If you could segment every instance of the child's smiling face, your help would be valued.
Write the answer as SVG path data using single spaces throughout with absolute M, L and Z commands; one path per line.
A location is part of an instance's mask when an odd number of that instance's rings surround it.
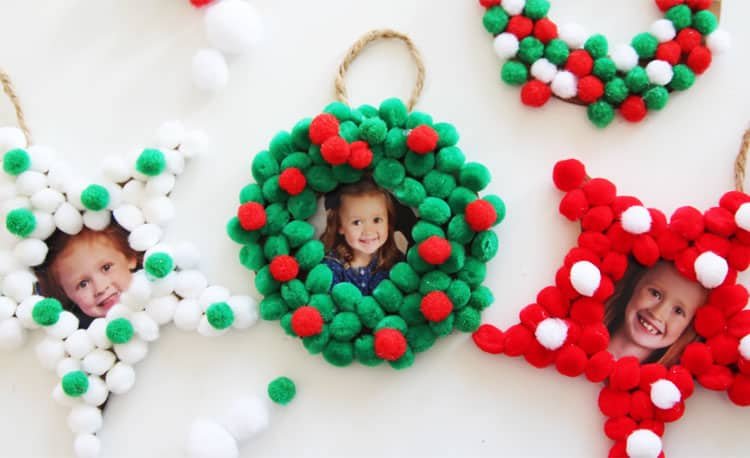
M 673 345 L 691 323 L 697 309 L 706 302 L 707 292 L 701 285 L 682 276 L 671 263 L 661 262 L 646 272 L 636 285 L 625 310 L 624 330 L 627 337 L 637 346 L 653 351 Z
M 343 235 L 348 245 L 352 250 L 356 261 L 368 262 L 376 251 L 385 244 L 388 238 L 388 215 L 386 197 L 381 194 L 365 194 L 360 196 L 346 195 L 342 196 L 339 212 L 340 222 L 339 233 Z
M 130 285 L 132 274 L 131 270 L 136 268 L 137 259 L 129 257 L 118 248 L 107 236 L 94 234 L 94 236 L 71 240 L 59 255 L 52 265 L 53 272 L 67 297 L 71 300 L 87 315 L 91 317 L 103 317 L 111 307 L 119 302 L 120 293 L 126 290 Z

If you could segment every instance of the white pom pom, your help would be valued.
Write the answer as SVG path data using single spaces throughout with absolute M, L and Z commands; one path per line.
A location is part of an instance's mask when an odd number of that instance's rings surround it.
M 124 202 L 137 206 L 141 204 L 145 195 L 145 185 L 142 181 L 136 180 L 131 180 L 124 185 L 122 189 L 122 198 Z
M 565 99 L 569 99 L 575 97 L 577 94 L 578 79 L 574 74 L 568 71 L 558 71 L 552 81 L 551 86 L 552 92 L 558 97 Z
M 129 165 L 123 156 L 116 156 L 109 156 L 104 159 L 103 170 L 104 176 L 110 181 L 116 183 L 123 183 L 131 178 L 130 169 Z
M 637 429 L 628 436 L 626 444 L 626 452 L 630 458 L 657 458 L 660 454 L 662 450 L 662 443 L 660 437 L 650 430 L 646 429 Z
M 35 279 L 28 271 L 19 270 L 7 274 L 3 280 L 2 285 L 2 294 L 15 300 L 19 303 L 33 294 L 33 286 Z
M 160 241 L 162 234 L 162 230 L 158 225 L 152 224 L 144 224 L 132 230 L 128 238 L 129 243 L 132 248 L 137 251 L 144 251 Z
M 14 315 L 17 307 L 17 303 L 8 297 L 4 296 L 0 296 L 0 321 L 10 318 Z
M 237 329 L 244 329 L 248 328 L 256 323 L 258 319 L 258 306 L 255 300 L 248 296 L 232 296 L 227 301 L 234 314 L 234 320 L 232 326 Z
M 74 332 L 65 340 L 64 345 L 65 350 L 70 356 L 78 359 L 82 359 L 92 351 L 94 350 L 95 345 L 85 329 L 79 329 Z
M 0 349 L 9 350 L 18 348 L 25 342 L 25 331 L 20 321 L 16 318 L 10 318 L 0 322 Z
M 144 262 L 150 257 L 154 254 L 159 253 L 163 253 L 168 255 L 173 258 L 173 254 L 174 250 L 172 249 L 171 245 L 164 243 L 158 243 L 147 250 L 144 254 L 143 258 Z
M 133 310 L 142 310 L 145 306 L 147 302 L 152 295 L 152 284 L 146 276 L 145 271 L 140 270 L 131 277 L 131 282 L 127 291 L 121 293 L 120 302 Z
M 152 290 L 152 297 L 160 297 L 169 295 L 173 293 L 175 285 L 176 277 L 176 272 L 172 271 L 165 277 L 160 279 L 156 279 L 151 282 Z
M 57 153 L 53 148 L 41 145 L 33 145 L 26 149 L 31 158 L 31 170 L 43 173 L 46 173 L 49 169 L 51 165 L 56 159 Z
M 158 196 L 147 199 L 142 206 L 144 216 L 148 224 L 149 223 L 156 224 L 162 226 L 171 221 L 175 215 L 175 209 L 171 200 L 165 196 Z
M 577 24 L 564 24 L 559 29 L 559 38 L 565 42 L 571 49 L 575 49 L 582 48 L 588 36 L 583 27 Z
M 107 311 L 106 315 L 106 319 L 110 321 L 120 318 L 127 318 L 129 319 L 132 313 L 132 309 L 121 303 L 116 304 Z
M 115 209 L 113 212 L 113 217 L 118 224 L 128 231 L 132 231 L 136 228 L 144 224 L 145 219 L 140 209 L 134 205 L 130 204 L 123 204 Z
M 118 362 L 107 374 L 105 378 L 108 389 L 115 394 L 123 394 L 129 391 L 135 383 L 136 377 L 133 367 L 122 362 Z
M 46 175 L 37 171 L 27 170 L 16 177 L 16 188 L 19 195 L 31 196 L 40 191 L 46 188 L 47 182 Z
M 493 44 L 495 52 L 499 58 L 505 60 L 513 57 L 517 54 L 519 47 L 519 40 L 514 34 L 505 32 L 495 37 Z
M 66 193 L 68 202 L 75 208 L 80 211 L 84 211 L 86 208 L 83 204 L 81 199 L 81 195 L 88 185 L 88 183 L 85 183 L 80 179 L 76 177 L 71 179 L 66 185 Z
M 738 226 L 742 229 L 746 231 L 750 230 L 750 203 L 742 203 L 735 214 L 735 221 Z
M 235 401 L 229 410 L 219 419 L 219 423 L 233 436 L 236 441 L 241 442 L 248 439 L 267 428 L 269 421 L 269 410 L 266 402 L 262 399 L 258 397 L 245 397 Z
M 170 173 L 162 173 L 157 176 L 152 178 L 147 181 L 145 189 L 146 195 L 155 196 L 165 195 L 172 191 L 175 184 L 175 176 Z
M 77 371 L 81 370 L 81 363 L 78 359 L 67 357 L 59 361 L 56 367 L 56 373 L 58 378 L 62 378 L 70 372 Z
M 535 336 L 537 340 L 541 345 L 550 350 L 556 350 L 563 345 L 567 337 L 568 327 L 564 320 L 557 318 L 546 318 L 539 323 L 535 331 Z
M 195 156 L 204 154 L 209 152 L 211 145 L 209 137 L 205 132 L 198 130 L 187 133 L 184 143 L 180 145 L 179 150 L 187 159 Z
M 502 7 L 509 15 L 513 16 L 518 15 L 522 13 L 525 6 L 526 0 L 502 0 Z
M 52 398 L 60 405 L 66 407 L 73 407 L 81 404 L 80 398 L 74 398 L 69 396 L 63 391 L 61 383 L 57 383 L 53 389 L 52 394 Z
M 612 51 L 610 57 L 614 61 L 616 68 L 622 72 L 628 72 L 636 66 L 638 65 L 639 57 L 637 53 L 633 47 L 628 45 L 617 45 Z
M 200 253 L 196 246 L 189 242 L 182 242 L 175 247 L 173 258 L 177 267 L 183 270 L 192 269 L 198 266 L 200 259 Z
M 87 404 L 91 406 L 100 406 L 108 399 L 109 391 L 104 381 L 98 376 L 88 376 L 89 385 L 87 391 L 82 396 L 82 400 Z
M 184 155 L 178 150 L 167 150 L 163 152 L 166 160 L 167 170 L 171 173 L 175 175 L 180 175 L 184 171 L 185 163 Z
M 0 253 L 0 277 L 3 277 L 14 271 L 15 271 L 20 269 L 24 267 L 20 264 L 12 253 L 12 252 L 3 249 Z
M 665 19 L 659 19 L 652 24 L 649 31 L 652 35 L 656 37 L 659 42 L 662 43 L 670 41 L 676 36 L 676 31 L 674 25 L 671 20 Z
M 201 320 L 202 312 L 199 304 L 194 300 L 186 299 L 179 302 L 176 309 L 173 319 L 176 327 L 179 329 L 186 331 L 192 331 L 196 330 Z
M 43 263 L 48 251 L 46 243 L 41 240 L 33 238 L 28 238 L 20 241 L 14 248 L 14 254 L 21 263 L 26 266 L 37 266 Z
M 555 77 L 558 71 L 557 67 L 555 65 L 545 58 L 542 58 L 537 60 L 532 64 L 531 69 L 531 74 L 538 80 L 543 82 L 547 84 L 551 83 Z
M 26 148 L 27 144 L 24 134 L 19 128 L 10 126 L 0 127 L 0 149 L 3 153 L 12 149 L 21 148 Z
M 209 322 L 206 315 L 202 315 L 197 328 L 198 333 L 203 336 L 208 337 L 217 337 L 226 334 L 230 328 L 226 328 L 221 330 L 214 328 Z
M 16 316 L 25 328 L 34 330 L 41 328 L 32 317 L 33 310 L 35 306 L 44 297 L 37 295 L 32 295 L 19 302 L 15 312 Z
M 134 365 L 141 361 L 147 355 L 148 349 L 147 343 L 139 338 L 133 337 L 130 341 L 124 344 L 118 344 L 114 345 L 114 350 L 119 360 L 127 364 Z
M 112 343 L 108 338 L 106 334 L 106 329 L 109 322 L 104 318 L 97 318 L 92 321 L 87 329 L 87 331 L 92 340 L 99 349 L 105 350 L 112 347 Z
M 159 127 L 157 135 L 159 148 L 174 149 L 183 141 L 185 134 L 185 127 L 180 121 L 174 120 L 165 122 Z
M 72 173 L 67 163 L 60 161 L 53 161 L 50 166 L 47 177 L 48 186 L 61 192 L 66 192 L 67 184 L 70 180 Z
M 584 296 L 591 297 L 594 295 L 600 284 L 601 280 L 601 274 L 599 270 L 595 265 L 588 261 L 578 261 L 571 267 L 570 276 L 571 284 L 578 293 Z
M 106 228 L 110 225 L 111 219 L 111 212 L 107 209 L 99 211 L 94 211 L 88 210 L 84 212 L 83 217 L 83 222 L 86 227 L 95 231 L 100 231 Z
M 114 366 L 116 360 L 115 356 L 112 352 L 98 348 L 97 348 L 86 355 L 81 363 L 81 367 L 88 373 L 99 376 L 103 375 Z
M 257 11 L 251 4 L 244 0 L 224 0 L 209 6 L 204 17 L 207 39 L 212 46 L 226 53 L 235 54 L 241 54 L 247 51 L 260 41 L 262 34 L 262 25 L 260 17 Z
M 4 201 L 15 198 L 18 194 L 17 195 L 15 184 L 11 182 L 12 183 L 5 183 L 0 184 L 0 201 Z
M 635 205 L 626 209 L 621 215 L 621 222 L 624 230 L 633 234 L 642 234 L 650 231 L 652 223 L 652 219 L 650 213 L 647 208 L 639 205 Z
M 203 311 L 205 311 L 211 305 L 215 303 L 222 302 L 226 302 L 229 298 L 231 294 L 228 289 L 218 285 L 212 285 L 204 290 L 200 297 L 198 301 Z
M 157 340 L 159 337 L 159 325 L 145 312 L 136 312 L 131 318 L 131 322 L 137 335 L 143 340 L 147 342 L 151 342 Z
M 651 384 L 650 398 L 655 406 L 661 409 L 669 409 L 680 402 L 682 396 L 680 391 L 674 383 L 665 379 L 661 379 Z
M 65 351 L 63 342 L 57 339 L 47 337 L 38 343 L 36 347 L 36 354 L 42 366 L 47 369 L 51 370 L 55 370 L 58 364 L 65 356 Z
M 162 325 L 166 324 L 173 319 L 177 306 L 178 302 L 178 298 L 171 294 L 153 299 L 146 305 L 146 312 L 157 324 Z
M 79 434 L 92 434 L 100 430 L 102 426 L 102 418 L 101 411 L 95 407 L 81 404 L 73 407 L 68 417 L 68 424 L 72 432 Z
M 83 229 L 83 219 L 80 212 L 72 205 L 68 202 L 63 202 L 54 214 L 54 220 L 57 227 L 63 232 L 70 235 L 78 234 Z
M 196 299 L 200 297 L 208 285 L 208 281 L 204 274 L 197 270 L 184 270 L 176 273 L 175 289 L 175 293 L 181 297 L 184 298 Z
M 706 41 L 707 46 L 713 54 L 718 55 L 722 54 L 730 50 L 732 45 L 731 38 L 729 34 L 725 30 L 721 29 L 718 29 L 713 32 L 707 36 Z
M 45 328 L 46 333 L 50 336 L 61 340 L 66 338 L 78 329 L 79 325 L 79 319 L 72 313 L 66 310 L 60 314 L 57 322 L 51 326 Z
M 705 287 L 709 289 L 717 287 L 723 283 L 728 272 L 728 266 L 727 262 L 724 258 L 717 255 L 712 252 L 704 252 L 696 258 L 694 265 L 695 270 L 698 281 Z
M 36 226 L 33 232 L 29 236 L 29 237 L 41 240 L 45 240 L 55 232 L 56 226 L 53 215 L 49 213 L 41 211 L 35 211 L 33 212 L 36 222 Z
M 239 454 L 237 442 L 227 430 L 218 423 L 207 419 L 197 418 L 192 422 L 189 432 L 186 447 L 186 455 L 190 458 L 235 458 Z
M 9 212 L 13 210 L 22 208 L 29 209 L 31 208 L 31 203 L 29 197 L 19 196 L 11 199 L 6 200 L 2 202 L 2 207 L 0 210 L 3 220 L 4 220 Z
M 646 71 L 649 79 L 653 84 L 665 86 L 673 79 L 673 71 L 672 67 L 668 62 L 661 60 L 653 60 L 646 67 Z
M 750 335 L 746 335 L 740 340 L 739 351 L 743 359 L 750 360 Z
M 194 84 L 198 89 L 211 92 L 215 92 L 226 87 L 229 77 L 229 69 L 224 55 L 215 49 L 201 49 L 195 53 L 192 59 L 192 80 Z
M 98 458 L 101 450 L 101 443 L 98 437 L 92 434 L 81 434 L 76 437 L 74 444 L 74 448 L 77 458 Z

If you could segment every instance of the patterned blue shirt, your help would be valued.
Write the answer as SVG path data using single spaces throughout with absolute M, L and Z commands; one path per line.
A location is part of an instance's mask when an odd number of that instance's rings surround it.
M 355 267 L 347 268 L 342 261 L 333 256 L 330 252 L 324 259 L 325 264 L 330 268 L 333 273 L 333 279 L 332 286 L 342 282 L 349 282 L 356 286 L 365 296 L 371 295 L 373 290 L 377 287 L 379 283 L 388 278 L 389 272 L 382 270 L 376 271 L 377 260 L 375 257 L 367 267 Z

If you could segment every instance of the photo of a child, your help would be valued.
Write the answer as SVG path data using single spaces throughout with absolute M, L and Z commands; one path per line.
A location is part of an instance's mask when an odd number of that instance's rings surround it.
M 333 272 L 333 285 L 343 282 L 353 283 L 365 295 L 371 294 L 381 281 L 388 278 L 390 268 L 403 257 L 396 244 L 394 237 L 397 221 L 397 207 L 391 194 L 378 186 L 368 177 L 356 183 L 345 185 L 326 196 L 325 206 L 326 212 L 326 227 L 321 237 L 327 254 L 324 262 Z
M 683 351 L 688 344 L 697 340 L 698 336 L 693 326 L 693 319 L 697 309 L 707 301 L 708 291 L 701 285 L 683 276 L 670 261 L 660 261 L 650 268 L 646 268 L 631 260 L 628 270 L 618 285 L 618 291 L 606 305 L 604 322 L 610 333 L 609 351 L 617 358 L 625 356 L 636 356 L 641 363 L 658 363 L 668 366 L 678 363 Z
M 119 302 L 120 294 L 129 287 L 133 273 L 141 264 L 142 254 L 132 249 L 128 243 L 128 233 L 115 222 L 103 230 L 97 231 L 85 228 L 76 235 L 69 235 L 57 230 L 47 241 L 49 251 L 44 263 L 36 269 L 40 295 L 57 298 L 66 310 L 70 311 L 78 317 L 81 328 L 87 328 L 93 319 L 105 316 L 109 309 Z

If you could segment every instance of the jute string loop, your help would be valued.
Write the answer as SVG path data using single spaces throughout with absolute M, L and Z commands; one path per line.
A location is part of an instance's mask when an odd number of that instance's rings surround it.
M 411 111 L 416 104 L 423 89 L 425 76 L 425 67 L 420 53 L 410 38 L 406 35 L 390 29 L 380 29 L 370 31 L 357 40 L 348 51 L 339 67 L 335 82 L 335 90 L 337 99 L 342 102 L 348 104 L 348 95 L 345 81 L 345 77 L 349 67 L 367 45 L 376 41 L 388 39 L 398 39 L 405 43 L 417 67 L 417 78 L 416 83 L 407 104 L 407 108 Z
M 15 92 L 13 85 L 8 74 L 4 70 L 0 69 L 0 81 L 3 87 L 3 90 L 10 100 L 14 107 L 18 125 L 26 138 L 27 144 L 31 144 L 31 135 L 26 122 L 23 111 L 21 107 L 19 99 Z
M 743 136 L 739 151 L 737 155 L 734 168 L 735 178 L 735 188 L 737 191 L 744 192 L 744 187 L 743 185 L 745 177 L 745 173 L 747 154 L 750 147 L 750 127 L 745 132 Z

